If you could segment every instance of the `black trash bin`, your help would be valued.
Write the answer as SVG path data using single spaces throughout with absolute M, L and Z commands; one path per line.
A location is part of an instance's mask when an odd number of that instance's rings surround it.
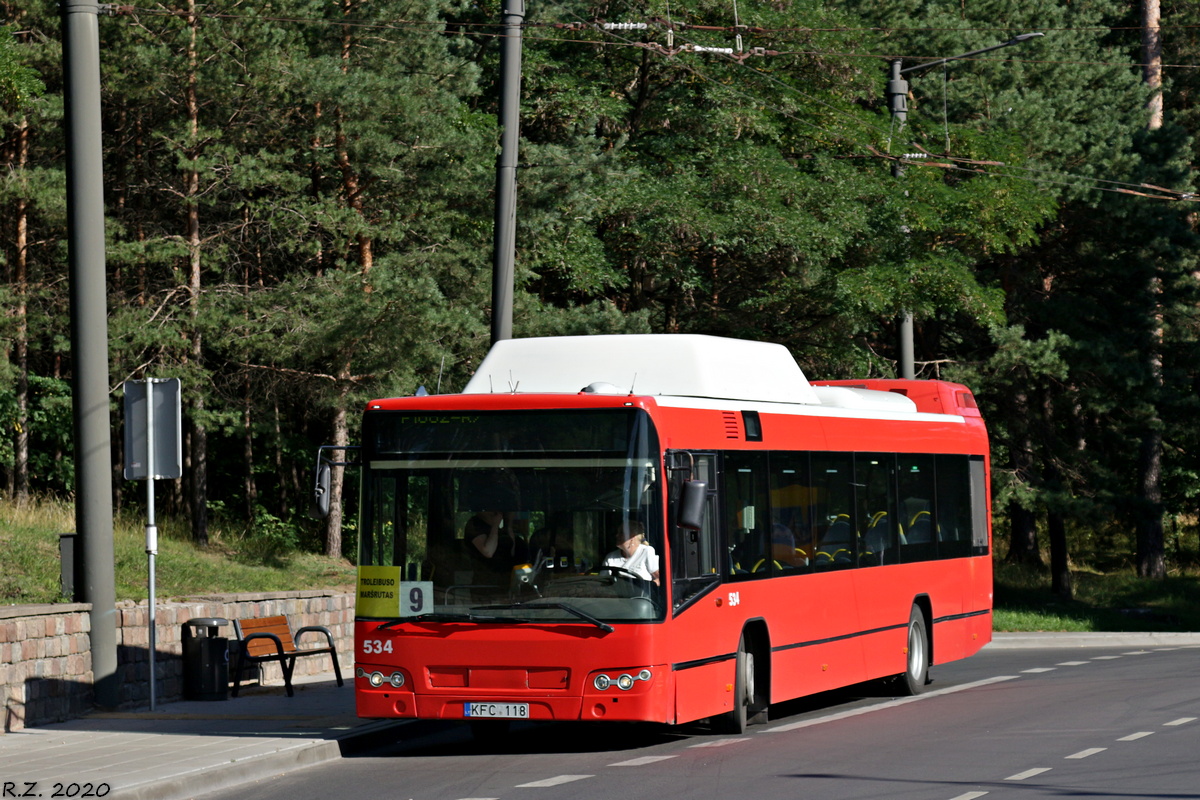
M 218 629 L 229 624 L 229 620 L 222 618 L 195 618 L 187 621 L 182 628 L 184 697 L 189 700 L 227 700 L 229 687 L 228 638 L 218 635 Z

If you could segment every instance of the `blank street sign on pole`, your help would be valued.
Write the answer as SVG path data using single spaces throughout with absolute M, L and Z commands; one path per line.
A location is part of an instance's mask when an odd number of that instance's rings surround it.
M 156 639 L 155 559 L 157 552 L 157 529 L 155 519 L 154 479 L 176 479 L 182 476 L 180 379 L 148 379 L 143 381 L 126 381 L 124 385 L 126 480 L 147 480 L 147 505 L 146 550 L 148 557 L 149 672 L 150 710 L 155 710 L 156 701 L 155 651 Z
M 151 379 L 149 391 L 153 398 L 152 408 L 147 403 L 147 381 L 125 381 L 125 433 L 124 440 L 126 462 L 124 475 L 127 480 L 176 479 L 182 476 L 180 379 Z M 147 447 L 153 441 L 153 454 Z M 154 475 L 150 472 L 152 454 Z

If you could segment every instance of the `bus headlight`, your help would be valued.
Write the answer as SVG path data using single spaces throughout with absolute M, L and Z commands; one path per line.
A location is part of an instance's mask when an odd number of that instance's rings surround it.
M 635 674 L 631 673 L 623 673 L 615 679 L 606 674 L 597 674 L 593 680 L 593 684 L 598 691 L 605 691 L 615 684 L 621 691 L 628 691 L 634 688 L 638 681 L 650 681 L 653 676 L 650 669 L 642 669 Z
M 381 686 L 385 683 L 389 683 L 392 687 L 397 688 L 403 687 L 406 681 L 403 673 L 399 671 L 394 672 L 389 675 L 384 675 L 381 671 L 376 671 L 368 673 L 367 670 L 361 667 L 357 667 L 355 671 L 356 678 L 367 678 L 371 686 L 377 688 Z

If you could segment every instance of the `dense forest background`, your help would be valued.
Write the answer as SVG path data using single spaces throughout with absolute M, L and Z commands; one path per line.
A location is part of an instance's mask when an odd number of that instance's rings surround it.
M 1067 557 L 1155 577 L 1194 561 L 1200 498 L 1200 323 L 1192 133 L 1200 122 L 1200 9 L 1187 2 L 1164 3 L 1156 38 L 1157 0 L 995 0 L 588 2 L 529 3 L 524 38 L 514 335 L 686 331 L 784 342 L 814 379 L 895 375 L 899 319 L 914 315 L 917 376 L 961 381 L 973 387 L 992 430 L 997 549 L 1027 563 L 1052 552 L 1056 589 L 1070 593 Z M 372 396 L 460 390 L 489 345 L 500 3 L 444 0 L 177 0 L 114 6 L 100 19 L 116 502 L 138 504 L 141 486 L 121 480 L 120 387 L 126 379 L 180 377 L 185 399 L 185 477 L 160 491 L 159 512 L 189 518 L 196 541 L 206 543 L 211 519 L 291 531 L 311 548 L 350 552 L 336 515 L 329 526 L 305 518 L 317 444 L 353 442 L 358 408 Z M 73 491 L 60 17 L 55 0 L 0 0 L 14 42 L 0 54 L 41 78 L 0 96 L 0 491 L 16 500 Z M 1043 38 L 910 74 L 908 125 L 895 124 L 883 96 L 891 58 L 911 66 L 996 44 L 1034 30 Z

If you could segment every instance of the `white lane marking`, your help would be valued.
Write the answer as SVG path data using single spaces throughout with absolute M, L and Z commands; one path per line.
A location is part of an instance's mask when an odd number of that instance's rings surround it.
M 1061 662 L 1056 666 L 1076 666 L 1089 664 L 1091 662 L 1085 661 L 1069 661 L 1067 662 Z
M 1183 717 L 1170 722 L 1164 723 L 1164 726 L 1177 726 L 1189 723 L 1194 721 L 1198 718 L 1194 717 Z
M 1132 651 L 1121 654 L 1127 656 L 1132 656 L 1149 654 L 1150 651 L 1146 650 L 1139 650 L 1137 651 Z
M 688 746 L 691 748 L 714 747 L 719 747 L 727 745 L 741 743 L 749 741 L 749 739 L 743 738 L 728 738 L 704 742 Z
M 953 800 L 975 800 L 988 794 L 986 791 L 975 791 L 973 792 L 969 792 L 950 799 Z
M 1011 776 L 1003 780 L 1010 781 L 1018 781 L 1025 780 L 1031 777 L 1050 771 L 1052 768 L 1033 768 Z
M 1040 668 L 1033 668 L 1025 670 L 1022 670 L 1022 674 L 1027 673 L 1033 674 L 1038 673 L 1043 673 L 1053 671 L 1056 669 L 1052 667 L 1042 667 Z
M 1115 660 L 1123 657 L 1119 655 L 1106 655 L 1104 656 L 1098 656 L 1091 659 L 1094 661 Z
M 671 759 L 678 757 L 675 755 L 660 755 L 656 756 L 645 756 L 607 765 L 610 767 L 632 767 L 645 765 Z
M 927 692 L 916 696 L 896 699 L 867 707 L 836 713 L 819 718 L 786 724 L 758 731 L 760 733 L 774 733 L 790 731 L 839 720 L 919 701 L 1006 681 L 1018 679 L 1017 675 L 1004 675 L 944 689 Z
M 1182 648 L 1176 647 L 1170 647 L 1168 648 L 1156 648 L 1154 652 L 1172 652 L 1178 650 Z
M 1117 741 L 1134 741 L 1148 736 L 1153 735 L 1153 731 L 1144 731 L 1138 732 L 1117 739 Z
M 1067 759 L 1083 759 L 1104 751 L 1108 748 L 1100 747 L 1098 748 L 1092 748 L 1086 749 L 1065 757 Z
M 584 779 L 595 777 L 594 775 L 562 775 L 551 778 L 517 785 L 515 788 L 537 788 L 552 787 Z
M 458 800 L 501 800 L 498 798 L 461 798 Z

